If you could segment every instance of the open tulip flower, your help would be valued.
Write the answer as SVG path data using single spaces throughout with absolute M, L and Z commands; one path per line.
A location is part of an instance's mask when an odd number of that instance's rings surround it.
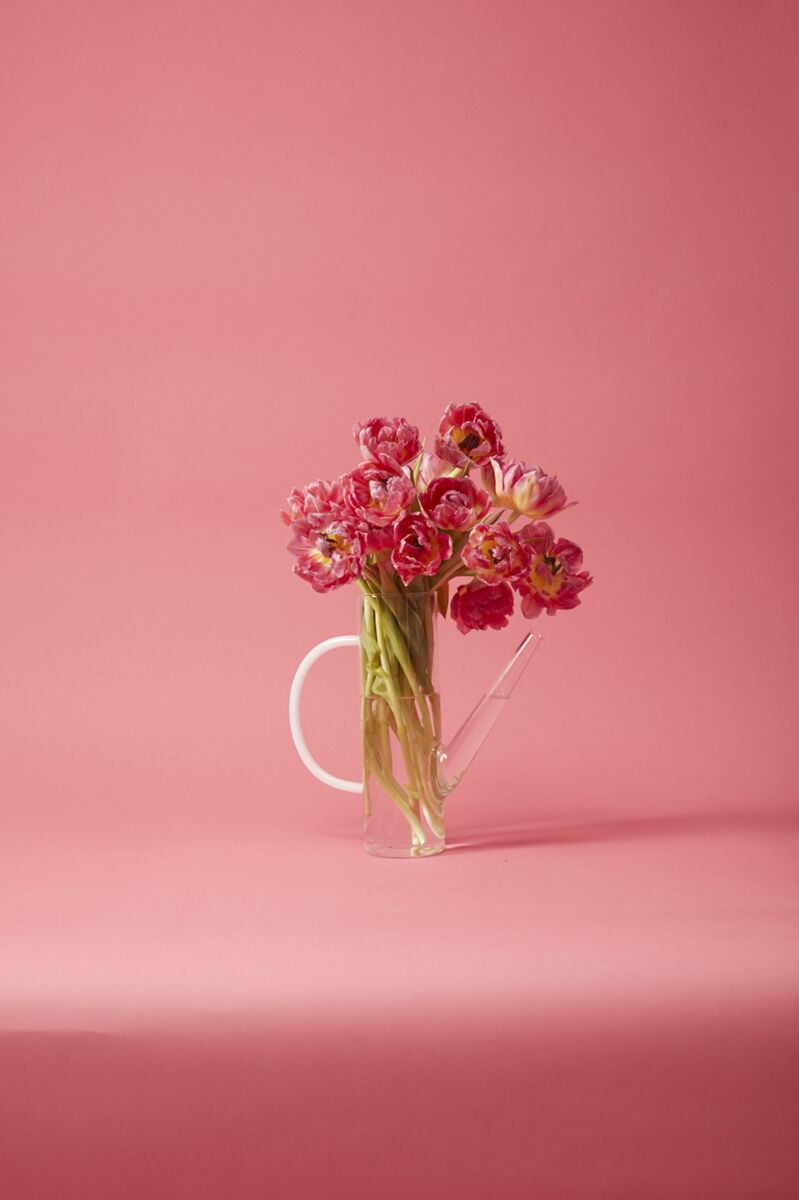
M 410 515 L 402 518 L 395 526 L 395 540 L 390 561 L 404 585 L 420 576 L 434 576 L 444 562 L 452 553 L 452 543 L 448 534 L 440 531 L 433 522 L 421 515 Z
M 533 619 L 545 611 L 550 615 L 555 615 L 557 611 L 576 608 L 580 603 L 580 593 L 593 582 L 591 575 L 581 570 L 583 555 L 579 546 L 566 539 L 556 539 L 550 527 L 544 522 L 532 523 L 521 532 L 531 554 L 526 574 L 515 581 L 514 585 L 522 598 L 521 604 L 523 615 Z
M 293 532 L 307 534 L 312 529 L 322 527 L 332 519 L 346 516 L 349 510 L 344 494 L 342 479 L 333 481 L 319 480 L 293 490 L 287 500 L 287 510 L 282 510 L 280 515 L 285 523 L 291 526 Z
M 507 583 L 490 584 L 478 579 L 474 579 L 458 587 L 452 599 L 451 610 L 452 617 L 461 633 L 467 633 L 474 630 L 499 629 L 506 626 L 513 611 L 513 592 Z
M 296 556 L 295 572 L 319 592 L 329 591 L 360 577 L 366 561 L 366 539 L 358 525 L 353 521 L 333 519 L 322 526 L 307 532 L 296 531 L 288 547 L 290 552 Z
M 487 493 L 480 488 L 469 478 L 444 476 L 433 479 L 425 490 L 419 494 L 419 504 L 421 509 L 439 528 L 451 531 L 461 531 L 469 529 L 487 513 L 491 506 L 491 501 Z
M 462 552 L 463 563 L 481 579 L 490 583 L 506 582 L 521 578 L 526 574 L 530 559 L 530 548 L 510 528 L 508 522 L 499 520 L 489 524 L 481 524 L 474 527 Z
M 353 516 L 370 524 L 380 526 L 392 526 L 397 519 L 406 512 L 415 499 L 415 490 L 410 478 L 398 468 L 375 462 L 367 462 L 352 471 L 345 479 L 344 486 L 346 501 Z
M 455 403 L 448 407 L 440 423 L 436 446 L 436 452 L 440 457 L 458 465 L 483 464 L 488 458 L 503 454 L 502 434 L 499 425 L 476 403 Z
M 364 459 L 397 468 L 412 462 L 419 457 L 421 449 L 419 430 L 402 417 L 393 418 L 374 418 L 364 423 L 356 423 L 353 432 Z
M 483 483 L 495 504 L 503 508 L 510 509 L 519 515 L 537 519 L 552 516 L 568 506 L 565 491 L 555 476 L 548 475 L 536 466 L 528 467 L 522 462 L 507 455 L 492 457 L 483 468 L 482 475 Z

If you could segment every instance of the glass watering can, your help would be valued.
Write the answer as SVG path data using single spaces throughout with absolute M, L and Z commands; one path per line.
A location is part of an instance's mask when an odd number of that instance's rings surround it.
M 292 682 L 289 704 L 290 729 L 299 757 L 314 776 L 332 788 L 364 795 L 364 848 L 368 854 L 385 857 L 425 857 L 439 853 L 445 848 L 444 799 L 453 791 L 476 756 L 540 642 L 542 635 L 530 632 L 448 744 L 442 744 L 440 696 L 436 688 L 434 668 L 438 597 L 436 592 L 404 590 L 391 592 L 365 592 L 360 603 L 360 635 L 338 636 L 319 643 L 302 660 Z M 361 662 L 361 726 L 363 781 L 348 781 L 330 774 L 316 762 L 306 743 L 300 720 L 301 692 L 310 667 L 324 654 L 341 646 L 359 646 Z

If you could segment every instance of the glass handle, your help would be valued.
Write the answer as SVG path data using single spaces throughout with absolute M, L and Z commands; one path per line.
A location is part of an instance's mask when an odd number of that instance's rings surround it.
M 328 772 L 316 762 L 307 745 L 302 729 L 300 717 L 300 705 L 302 690 L 307 674 L 312 666 L 322 655 L 335 648 L 359 645 L 359 637 L 354 635 L 343 635 L 325 640 L 314 647 L 303 659 L 298 667 L 291 685 L 289 700 L 289 720 L 292 737 L 297 751 L 302 761 L 311 774 L 332 788 L 352 793 L 362 793 L 363 783 L 342 779 Z

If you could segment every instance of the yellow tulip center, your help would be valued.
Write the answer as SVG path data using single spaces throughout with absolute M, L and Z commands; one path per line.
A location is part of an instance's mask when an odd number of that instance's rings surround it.
M 481 440 L 478 434 L 473 431 L 469 431 L 459 428 L 453 431 L 453 438 L 459 448 L 463 453 L 467 454 L 479 446 Z
M 336 552 L 346 553 L 350 546 L 349 540 L 339 535 L 332 535 L 326 531 L 322 531 L 317 540 L 315 555 L 318 561 L 325 563 L 329 563 Z
M 545 555 L 534 559 L 530 577 L 535 589 L 544 595 L 551 597 L 556 596 L 560 589 L 565 575 L 560 560 L 552 555 Z

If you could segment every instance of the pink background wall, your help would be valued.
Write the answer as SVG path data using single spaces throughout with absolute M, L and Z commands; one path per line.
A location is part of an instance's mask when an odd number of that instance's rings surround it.
M 797 1186 L 797 582 L 798 4 L 776 2 L 372 0 L 6 0 L 0 10 L 0 1176 L 6 1199 L 94 1200 L 286 1198 L 335 1196 L 606 1200 L 792 1200 Z M 355 589 L 320 597 L 293 576 L 277 511 L 291 486 L 353 465 L 352 419 L 403 412 L 429 433 L 449 400 L 479 399 L 502 423 L 510 450 L 557 473 L 579 505 L 556 523 L 583 546 L 596 580 L 578 611 L 537 622 L 547 636 L 499 731 L 447 809 L 452 849 L 428 863 L 387 863 L 361 854 L 359 799 L 329 792 L 304 772 L 288 739 L 287 692 L 295 664 L 315 640 L 355 629 Z M 357 663 L 344 650 L 321 665 L 307 692 L 307 726 L 318 755 L 333 771 L 357 772 Z M 445 627 L 441 675 L 450 730 L 527 627 L 520 615 L 508 631 L 465 638 Z
M 2 631 L 0 693 L 3 826 L 7 836 L 133 837 L 220 829 L 264 837 L 277 825 L 358 830 L 358 800 L 327 793 L 304 773 L 290 746 L 284 708 L 293 667 L 314 640 L 354 628 L 354 591 L 319 598 L 292 576 L 276 511 L 291 485 L 350 467 L 352 419 L 402 412 L 429 432 L 450 399 L 479 399 L 502 422 L 509 448 L 557 473 L 580 505 L 557 524 L 583 545 L 596 581 L 579 612 L 540 622 L 547 638 L 515 709 L 452 808 L 452 822 L 781 810 L 796 803 L 796 535 L 797 7 L 789 3 L 129 3 L 89 3 L 4 4 L 0 87 L 3 151 Z M 306 706 L 315 746 L 332 769 L 357 772 L 355 665 L 345 654 L 321 667 Z M 525 626 L 520 616 L 510 632 L 462 640 L 450 626 L 442 659 L 450 728 Z

